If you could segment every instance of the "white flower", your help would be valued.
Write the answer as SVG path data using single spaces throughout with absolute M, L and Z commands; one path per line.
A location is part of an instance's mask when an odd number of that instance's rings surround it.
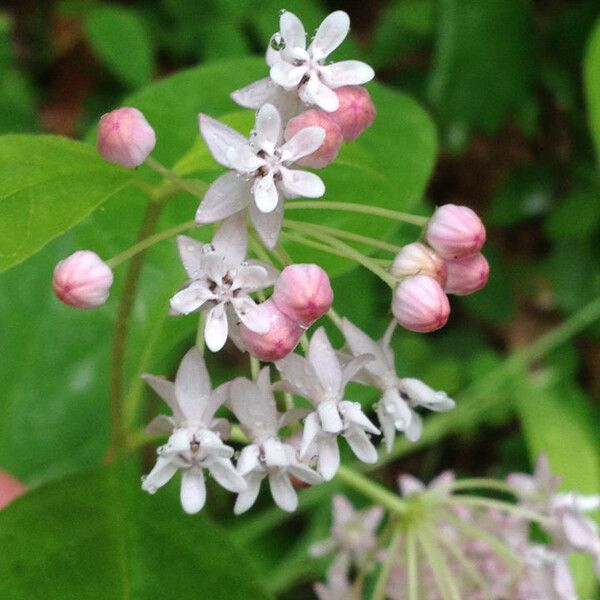
M 204 336 L 209 350 L 218 351 L 223 347 L 229 333 L 228 314 L 226 309 L 230 306 L 241 321 L 251 330 L 264 335 L 270 328 L 269 320 L 251 298 L 249 294 L 263 289 L 272 285 L 277 274 L 271 266 L 255 261 L 245 261 L 247 246 L 247 235 L 243 215 L 237 215 L 223 223 L 210 244 L 203 244 L 189 237 L 179 236 L 177 240 L 179 250 L 184 267 L 190 279 L 186 286 L 174 295 L 170 302 L 171 308 L 175 313 L 184 314 L 199 310 L 207 310 L 207 318 Z
M 380 342 L 376 342 L 344 317 L 342 324 L 342 330 L 349 348 L 354 357 L 365 353 L 371 354 L 376 358 L 365 364 L 363 368 L 353 379 L 359 382 L 376 387 L 384 392 L 377 406 L 377 414 L 383 431 L 387 452 L 391 451 L 396 431 L 403 431 L 410 441 L 418 440 L 422 431 L 422 420 L 414 408 L 421 406 L 433 411 L 444 412 L 451 410 L 455 407 L 455 402 L 442 391 L 436 391 L 419 380 L 412 378 L 399 378 L 396 373 L 394 353 L 390 344 L 396 323 L 393 319 Z
M 247 490 L 240 493 L 235 503 L 234 512 L 238 514 L 245 512 L 253 505 L 258 495 L 262 479 L 268 477 L 271 494 L 276 504 L 282 509 L 290 512 L 296 510 L 298 502 L 297 495 L 290 480 L 290 475 L 310 485 L 319 483 L 323 480 L 317 473 L 298 460 L 295 448 L 279 439 L 277 430 L 307 413 L 303 410 L 295 409 L 281 416 L 277 411 L 269 379 L 269 368 L 265 367 L 260 372 L 255 383 L 243 378 L 236 379 L 231 383 L 229 403 L 243 430 L 253 443 L 243 448 L 238 461 L 237 468 L 239 474 L 244 477 L 247 483 Z
M 197 211 L 196 220 L 199 224 L 211 223 L 236 213 L 247 207 L 258 234 L 267 246 L 273 247 L 277 241 L 283 216 L 283 199 L 301 197 L 317 198 L 324 194 L 325 188 L 321 179 L 314 173 L 288 168 L 293 162 L 316 151 L 324 141 L 325 133 L 322 127 L 313 126 L 302 129 L 287 142 L 282 144 L 282 126 L 280 114 L 272 104 L 265 104 L 257 111 L 254 130 L 248 140 L 236 131 L 204 114 L 200 114 L 200 130 L 208 147 L 216 161 L 232 170 L 218 178 L 209 188 Z
M 152 494 L 169 481 L 178 469 L 182 470 L 181 503 L 185 511 L 191 514 L 200 511 L 205 503 L 206 493 L 203 470 L 207 468 L 215 480 L 228 490 L 239 493 L 246 489 L 246 482 L 236 471 L 231 462 L 233 449 L 223 443 L 222 438 L 226 438 L 229 432 L 229 423 L 223 419 L 215 419 L 214 414 L 226 398 L 226 386 L 222 386 L 213 391 L 203 359 L 197 349 L 193 347 L 184 357 L 177 372 L 174 383 L 152 375 L 142 375 L 143 379 L 167 402 L 173 412 L 173 416 L 161 415 L 148 424 L 147 433 L 171 433 L 167 443 L 158 449 L 158 459 L 152 471 L 142 479 L 142 488 Z
M 336 11 L 326 17 L 319 27 L 311 44 L 306 48 L 306 33 L 300 20 L 291 12 L 285 11 L 281 14 L 279 31 L 271 40 L 266 59 L 270 67 L 270 77 L 256 82 L 233 93 L 232 97 L 238 104 L 250 108 L 256 108 L 265 102 L 274 102 L 282 107 L 291 103 L 296 95 L 306 104 L 319 106 L 323 110 L 331 112 L 338 110 L 339 104 L 335 89 L 343 86 L 364 84 L 374 78 L 374 70 L 364 62 L 352 60 L 326 64 L 327 57 L 341 44 L 348 34 L 350 23 L 348 15 L 343 11 Z
M 351 378 L 373 356 L 365 355 L 354 358 L 342 367 L 326 335 L 325 330 L 321 327 L 313 335 L 309 343 L 308 359 L 292 353 L 275 364 L 284 375 L 286 380 L 275 384 L 272 388 L 293 392 L 310 400 L 316 410 L 306 417 L 300 454 L 302 459 L 314 441 L 318 457 L 318 470 L 325 480 L 331 480 L 339 468 L 340 459 L 337 436 L 341 434 L 345 437 L 357 458 L 366 463 L 374 463 L 377 459 L 377 452 L 366 432 L 379 435 L 379 431 L 363 412 L 359 403 L 343 400 L 345 386 Z

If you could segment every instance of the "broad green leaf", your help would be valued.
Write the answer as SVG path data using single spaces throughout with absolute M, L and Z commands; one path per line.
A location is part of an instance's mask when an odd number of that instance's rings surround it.
M 579 189 L 574 191 L 562 200 L 560 204 L 550 213 L 545 221 L 545 231 L 553 240 L 589 238 L 597 234 L 600 224 L 600 212 L 598 208 L 598 187 L 587 189 Z
M 0 596 L 7 600 L 35 599 L 62 600 L 66 598 L 160 600 L 165 598 L 227 600 L 238 598 L 267 599 L 271 597 L 260 585 L 257 573 L 249 557 L 233 544 L 226 532 L 202 515 L 191 516 L 184 514 L 178 503 L 178 477 L 152 497 L 140 490 L 138 470 L 120 465 L 99 471 L 94 471 L 30 492 L 0 513 L 0 546 L 11 551 L 4 552 L 0 567 Z
M 150 37 L 143 20 L 138 12 L 121 6 L 98 6 L 92 9 L 87 16 L 85 23 L 85 28 L 88 40 L 93 49 L 98 55 L 109 71 L 127 86 L 134 88 L 147 82 L 152 78 L 154 70 L 154 58 Z
M 584 63 L 584 80 L 589 123 L 598 158 L 600 161 L 600 19 L 597 21 L 589 40 Z
M 50 136 L 8 135 L 0 137 L 0 272 L 13 266 L 36 252 L 51 240 L 73 227 L 104 201 L 131 182 L 133 177 L 130 171 L 105 163 L 95 150 L 87 145 L 64 138 Z

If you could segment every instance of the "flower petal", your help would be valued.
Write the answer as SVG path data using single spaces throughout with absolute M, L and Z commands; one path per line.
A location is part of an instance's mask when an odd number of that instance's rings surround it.
M 238 515 L 248 510 L 255 502 L 258 496 L 260 489 L 260 484 L 265 474 L 255 473 L 255 472 L 246 476 L 245 480 L 248 488 L 244 491 L 239 493 L 234 506 L 234 514 Z
M 173 383 L 162 377 L 158 377 L 150 374 L 142 374 L 141 379 L 148 383 L 152 388 L 168 405 L 171 409 L 175 417 L 179 420 L 182 416 L 175 394 L 175 388 Z
M 319 437 L 318 444 L 318 470 L 325 481 L 330 481 L 336 475 L 340 462 L 340 458 L 337 437 L 333 435 L 323 435 Z
M 422 406 L 431 410 L 443 412 L 451 410 L 455 407 L 455 402 L 442 391 L 435 391 L 420 380 L 412 378 L 402 378 L 401 384 L 413 405 L 417 405 Z
M 247 251 L 247 232 L 245 215 L 242 213 L 237 213 L 224 221 L 215 234 L 212 240 L 212 244 L 217 251 L 225 258 L 225 270 L 237 268 L 245 259 Z
M 199 123 L 200 131 L 211 153 L 215 160 L 224 166 L 231 168 L 235 168 L 231 163 L 231 153 L 232 149 L 241 151 L 248 146 L 248 140 L 238 132 L 226 125 L 202 113 L 199 116 Z
M 320 60 L 326 57 L 334 51 L 344 40 L 349 32 L 350 24 L 350 19 L 346 12 L 340 10 L 332 13 L 326 17 L 320 25 L 310 46 L 309 51 L 314 60 Z
M 237 463 L 237 470 L 240 475 L 245 476 L 254 471 L 260 470 L 259 453 L 259 446 L 255 444 L 251 444 L 244 447 L 240 453 Z
M 232 304 L 237 315 L 245 326 L 252 331 L 259 334 L 265 334 L 269 332 L 271 325 L 270 318 L 263 310 L 260 305 L 257 305 L 248 295 L 240 295 L 232 299 Z
M 326 392 L 338 395 L 341 393 L 342 378 L 342 372 L 340 364 L 323 327 L 319 327 L 312 337 L 309 344 L 308 359 L 319 381 Z
M 406 430 L 405 429 L 405 434 L 408 440 L 412 442 L 416 442 L 421 436 L 423 427 L 421 417 L 414 411 L 412 411 L 412 418 L 410 424 Z
M 323 196 L 325 192 L 325 187 L 323 182 L 320 177 L 313 173 L 297 170 L 291 170 L 281 167 L 280 171 L 282 178 L 282 186 L 284 194 L 287 198 L 305 197 L 312 198 L 318 198 Z
M 347 60 L 324 66 L 319 69 L 322 82 L 327 86 L 333 89 L 348 85 L 360 85 L 366 83 L 374 78 L 375 74 L 372 68 L 364 62 L 353 60 Z
M 302 101 L 310 105 L 316 105 L 328 112 L 335 112 L 339 107 L 339 100 L 335 92 L 321 82 L 318 76 L 313 74 L 309 76 L 308 80 L 305 84 L 300 86 L 298 90 L 298 94 Z
M 382 349 L 381 345 L 376 342 L 365 333 L 346 318 L 342 318 L 342 331 L 348 346 L 355 357 L 364 354 L 372 354 L 376 359 L 365 364 L 364 369 L 378 376 L 382 376 L 394 371 L 394 365 L 388 363 L 388 358 Z
M 276 504 L 283 510 L 289 512 L 296 510 L 298 503 L 297 495 L 291 483 L 287 473 L 276 472 L 269 474 L 269 483 L 272 497 Z
M 272 81 L 270 77 L 267 77 L 242 88 L 234 91 L 230 96 L 234 102 L 243 107 L 253 109 L 257 109 L 264 104 L 272 100 L 280 88 Z
M 226 489 L 232 492 L 239 493 L 244 491 L 248 488 L 246 482 L 244 479 L 235 469 L 229 459 L 223 458 L 212 458 L 206 461 L 206 466 L 212 475 L 219 484 Z
M 290 354 L 275 363 L 278 370 L 283 373 L 287 381 L 295 391 L 294 392 L 314 402 L 319 392 L 319 388 L 314 368 L 307 359 L 296 354 Z
M 300 480 L 310 485 L 314 485 L 318 484 L 322 482 L 322 477 L 316 472 L 307 466 L 297 461 L 288 467 L 288 471 L 295 477 Z
M 280 17 L 280 21 L 279 32 L 285 43 L 285 48 L 300 48 L 304 49 L 306 46 L 306 35 L 304 27 L 299 18 L 294 14 L 288 11 L 284 11 Z
M 314 152 L 322 145 L 325 138 L 325 130 L 319 126 L 309 126 L 303 128 L 290 138 L 291 139 L 281 146 L 281 160 L 287 163 L 291 163 L 298 159 L 308 155 Z
M 182 413 L 187 420 L 197 422 L 201 422 L 203 413 L 208 403 L 209 397 L 211 393 L 211 385 L 208 373 L 204 361 L 197 348 L 195 347 L 187 352 L 182 361 L 178 369 L 175 380 L 175 390 L 178 402 Z
M 267 103 L 260 108 L 256 114 L 254 143 L 256 148 L 259 148 L 272 155 L 278 143 L 282 133 L 281 118 L 277 109 L 271 104 Z
M 231 288 L 233 290 L 240 290 L 248 292 L 258 291 L 271 286 L 274 282 L 278 274 L 274 276 L 274 272 L 268 269 L 264 266 L 260 264 L 243 264 L 237 270 Z
M 271 213 L 276 207 L 279 200 L 279 194 L 273 179 L 273 172 L 269 171 L 266 175 L 256 178 L 252 190 L 257 208 L 264 213 Z
M 186 315 L 199 309 L 207 301 L 215 298 L 214 293 L 209 290 L 205 281 L 204 280 L 194 281 L 182 289 L 173 296 L 170 301 L 170 308 L 177 314 L 181 314 Z
M 318 414 L 315 412 L 311 412 L 304 421 L 304 427 L 300 451 L 299 453 L 301 458 L 304 458 L 310 446 L 315 439 L 317 435 L 321 430 L 320 422 Z
M 226 341 L 228 333 L 228 323 L 225 311 L 224 303 L 220 303 L 208 311 L 204 334 L 207 346 L 211 351 L 216 352 L 222 349 Z
M 144 431 L 147 435 L 166 434 L 171 434 L 175 426 L 175 418 L 164 415 L 158 415 L 147 425 Z
M 389 454 L 392 451 L 395 438 L 396 426 L 395 428 L 394 420 L 385 410 L 381 400 L 377 406 L 376 410 L 381 429 L 383 434 L 386 450 Z
M 263 243 L 267 248 L 272 249 L 276 246 L 281 229 L 283 218 L 283 201 L 280 197 L 277 205 L 274 210 L 268 213 L 264 213 L 259 210 L 254 202 L 249 203 L 249 211 L 250 217 L 257 233 Z
M 320 402 L 317 406 L 317 410 L 320 420 L 322 430 L 328 433 L 337 434 L 341 432 L 343 428 L 343 423 L 339 413 L 337 404 L 333 401 L 327 400 Z
M 191 468 L 184 471 L 182 475 L 180 498 L 182 506 L 185 512 L 189 514 L 197 514 L 203 507 L 206 500 L 206 489 L 202 469 L 198 468 Z
M 168 458 L 159 456 L 155 465 L 150 473 L 146 476 L 142 478 L 142 489 L 147 492 L 153 494 L 161 487 L 165 485 L 173 476 L 177 470 L 177 466 Z
M 362 354 L 353 358 L 344 365 L 342 369 L 342 385 L 344 386 L 360 371 L 367 367 L 372 362 L 374 362 L 374 356 L 371 354 Z
M 372 464 L 376 462 L 378 457 L 376 449 L 363 429 L 356 427 L 351 427 L 343 434 L 355 455 L 360 460 L 365 463 Z
M 270 69 L 270 76 L 273 82 L 289 90 L 298 86 L 308 68 L 304 65 L 296 66 L 287 62 L 281 61 L 274 64 Z
M 380 435 L 380 432 L 364 413 L 359 402 L 351 402 L 345 400 L 339 403 L 339 409 L 344 418 L 344 422 L 348 425 L 353 424 L 367 431 L 376 435 Z
M 201 272 L 201 259 L 203 252 L 204 243 L 184 235 L 179 235 L 176 239 L 179 253 L 184 267 L 190 279 L 195 279 L 199 277 Z
M 199 224 L 206 224 L 215 222 L 226 218 L 240 211 L 247 206 L 252 201 L 251 188 L 252 183 L 241 178 L 236 172 L 228 172 L 221 176 L 212 183 L 204 197 L 196 213 L 195 221 Z
M 243 428 L 248 431 L 252 439 L 259 436 L 275 436 L 277 432 L 277 412 L 274 398 L 270 390 L 263 390 L 254 383 L 245 378 L 235 378 L 231 383 L 231 391 L 229 405 Z M 240 466 L 238 461 L 238 471 Z

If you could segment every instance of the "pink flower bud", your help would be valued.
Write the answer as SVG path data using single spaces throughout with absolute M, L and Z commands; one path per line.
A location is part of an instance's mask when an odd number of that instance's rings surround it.
M 423 333 L 434 331 L 444 326 L 448 319 L 450 311 L 449 301 L 440 284 L 434 278 L 424 275 L 418 275 L 404 279 L 394 290 L 392 305 L 392 311 L 399 324 L 409 330 Z
M 447 273 L 447 268 L 445 263 L 433 250 L 421 243 L 415 242 L 402 247 L 400 251 L 396 256 L 390 268 L 390 273 L 396 277 L 403 278 L 409 276 L 420 274 L 427 275 L 437 280 L 442 286 L 445 284 Z
M 328 311 L 333 301 L 333 293 L 327 273 L 316 264 L 295 264 L 286 267 L 281 273 L 274 285 L 272 299 L 279 309 L 283 313 L 293 321 L 306 328 Z
M 346 141 L 350 141 L 356 139 L 361 133 L 372 125 L 376 115 L 376 109 L 367 90 L 363 87 L 350 85 L 341 87 L 335 90 L 337 96 L 339 101 L 339 107 L 337 111 L 329 113 L 329 117 L 340 127 L 343 136 Z
M 296 161 L 300 165 L 317 168 L 323 168 L 335 160 L 338 154 L 344 139 L 340 128 L 329 116 L 329 114 L 319 109 L 310 109 L 290 119 L 285 129 L 284 136 L 286 140 L 290 139 L 301 130 L 310 126 L 318 126 L 324 129 L 325 133 L 325 139 L 319 148 L 314 152 Z
M 465 257 L 455 260 L 449 260 L 446 262 L 448 271 L 448 275 L 444 289 L 448 293 L 459 295 L 467 295 L 475 292 L 481 289 L 486 285 L 489 275 L 489 264 L 483 255 L 479 253 L 472 256 Z
M 426 233 L 426 240 L 442 258 L 456 259 L 477 253 L 484 244 L 486 237 L 485 227 L 475 212 L 468 207 L 449 204 L 437 208 L 428 223 Z
M 5 471 L 0 470 L 0 510 L 16 498 L 26 492 L 27 488 L 25 485 Z
M 109 266 L 101 260 L 99 256 L 90 250 L 82 250 L 76 252 L 56 265 L 53 276 L 53 287 L 56 295 L 63 303 L 80 308 L 93 308 L 104 304 L 108 297 L 110 288 L 113 282 L 113 273 Z
M 127 168 L 134 168 L 142 164 L 153 149 L 156 143 L 155 133 L 141 112 L 134 108 L 126 107 L 109 112 L 101 117 L 99 126 L 97 148 L 102 157 L 109 162 L 117 164 Z
M 282 313 L 271 298 L 259 305 L 262 311 L 266 313 L 270 322 L 270 331 L 265 334 L 258 334 L 248 329 L 245 325 L 241 324 L 239 328 L 240 334 L 250 353 L 261 361 L 275 361 L 283 358 L 293 351 L 304 331 L 301 326 Z

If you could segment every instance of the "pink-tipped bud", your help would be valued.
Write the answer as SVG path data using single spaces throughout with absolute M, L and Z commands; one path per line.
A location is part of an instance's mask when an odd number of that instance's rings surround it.
M 261 310 L 268 316 L 270 323 L 270 329 L 268 333 L 264 334 L 255 333 L 241 323 L 239 328 L 240 334 L 250 353 L 261 361 L 276 361 L 283 358 L 293 351 L 303 333 L 303 328 L 280 311 L 271 298 L 259 305 Z
M 350 141 L 355 139 L 365 130 L 371 126 L 376 116 L 376 109 L 367 90 L 363 87 L 350 85 L 337 88 L 335 91 L 339 101 L 339 107 L 337 111 L 329 113 L 329 117 L 340 127 L 343 136 L 346 141 Z
M 156 134 L 141 112 L 134 108 L 126 107 L 109 112 L 101 117 L 99 125 L 97 148 L 102 157 L 109 162 L 117 164 L 127 168 L 134 168 L 142 164 L 153 149 L 156 143 Z
M 445 284 L 447 275 L 447 268 L 445 263 L 433 250 L 421 243 L 415 242 L 402 247 L 400 251 L 396 256 L 390 268 L 390 273 L 396 277 L 402 278 L 420 274 L 427 275 L 437 280 L 442 286 Z
M 424 275 L 418 275 L 404 279 L 394 290 L 392 305 L 392 311 L 399 324 L 409 330 L 422 333 L 434 331 L 444 326 L 448 319 L 450 311 L 449 301 L 440 284 L 434 278 Z
M 314 152 L 296 161 L 300 165 L 317 168 L 322 168 L 328 165 L 335 160 L 344 141 L 344 138 L 339 126 L 329 116 L 329 114 L 319 109 L 310 109 L 290 119 L 285 129 L 284 136 L 286 140 L 290 139 L 301 130 L 310 126 L 318 126 L 324 129 L 325 133 L 325 139 L 319 148 Z
M 27 487 L 21 482 L 5 471 L 0 470 L 0 510 L 15 499 L 23 494 L 27 491 Z
M 427 226 L 426 235 L 427 241 L 442 258 L 449 259 L 455 259 L 474 254 L 480 250 L 486 239 L 486 232 L 483 223 L 474 211 L 467 207 L 450 204 L 446 204 L 436 209 Z
M 109 290 L 113 282 L 113 273 L 109 266 L 94 252 L 87 250 L 82 250 L 76 252 L 56 265 L 53 275 L 53 287 L 57 297 L 65 304 L 79 308 L 95 308 L 105 303 L 109 295 Z
M 475 292 L 481 289 L 486 285 L 489 275 L 489 265 L 483 254 L 479 253 L 472 256 L 465 257 L 455 260 L 447 260 L 448 275 L 444 289 L 448 293 L 459 295 L 467 295 Z
M 308 327 L 329 310 L 333 301 L 333 293 L 328 275 L 322 268 L 315 264 L 295 264 L 286 267 L 281 273 L 274 285 L 272 299 L 279 309 L 283 313 L 289 318 L 303 327 Z

